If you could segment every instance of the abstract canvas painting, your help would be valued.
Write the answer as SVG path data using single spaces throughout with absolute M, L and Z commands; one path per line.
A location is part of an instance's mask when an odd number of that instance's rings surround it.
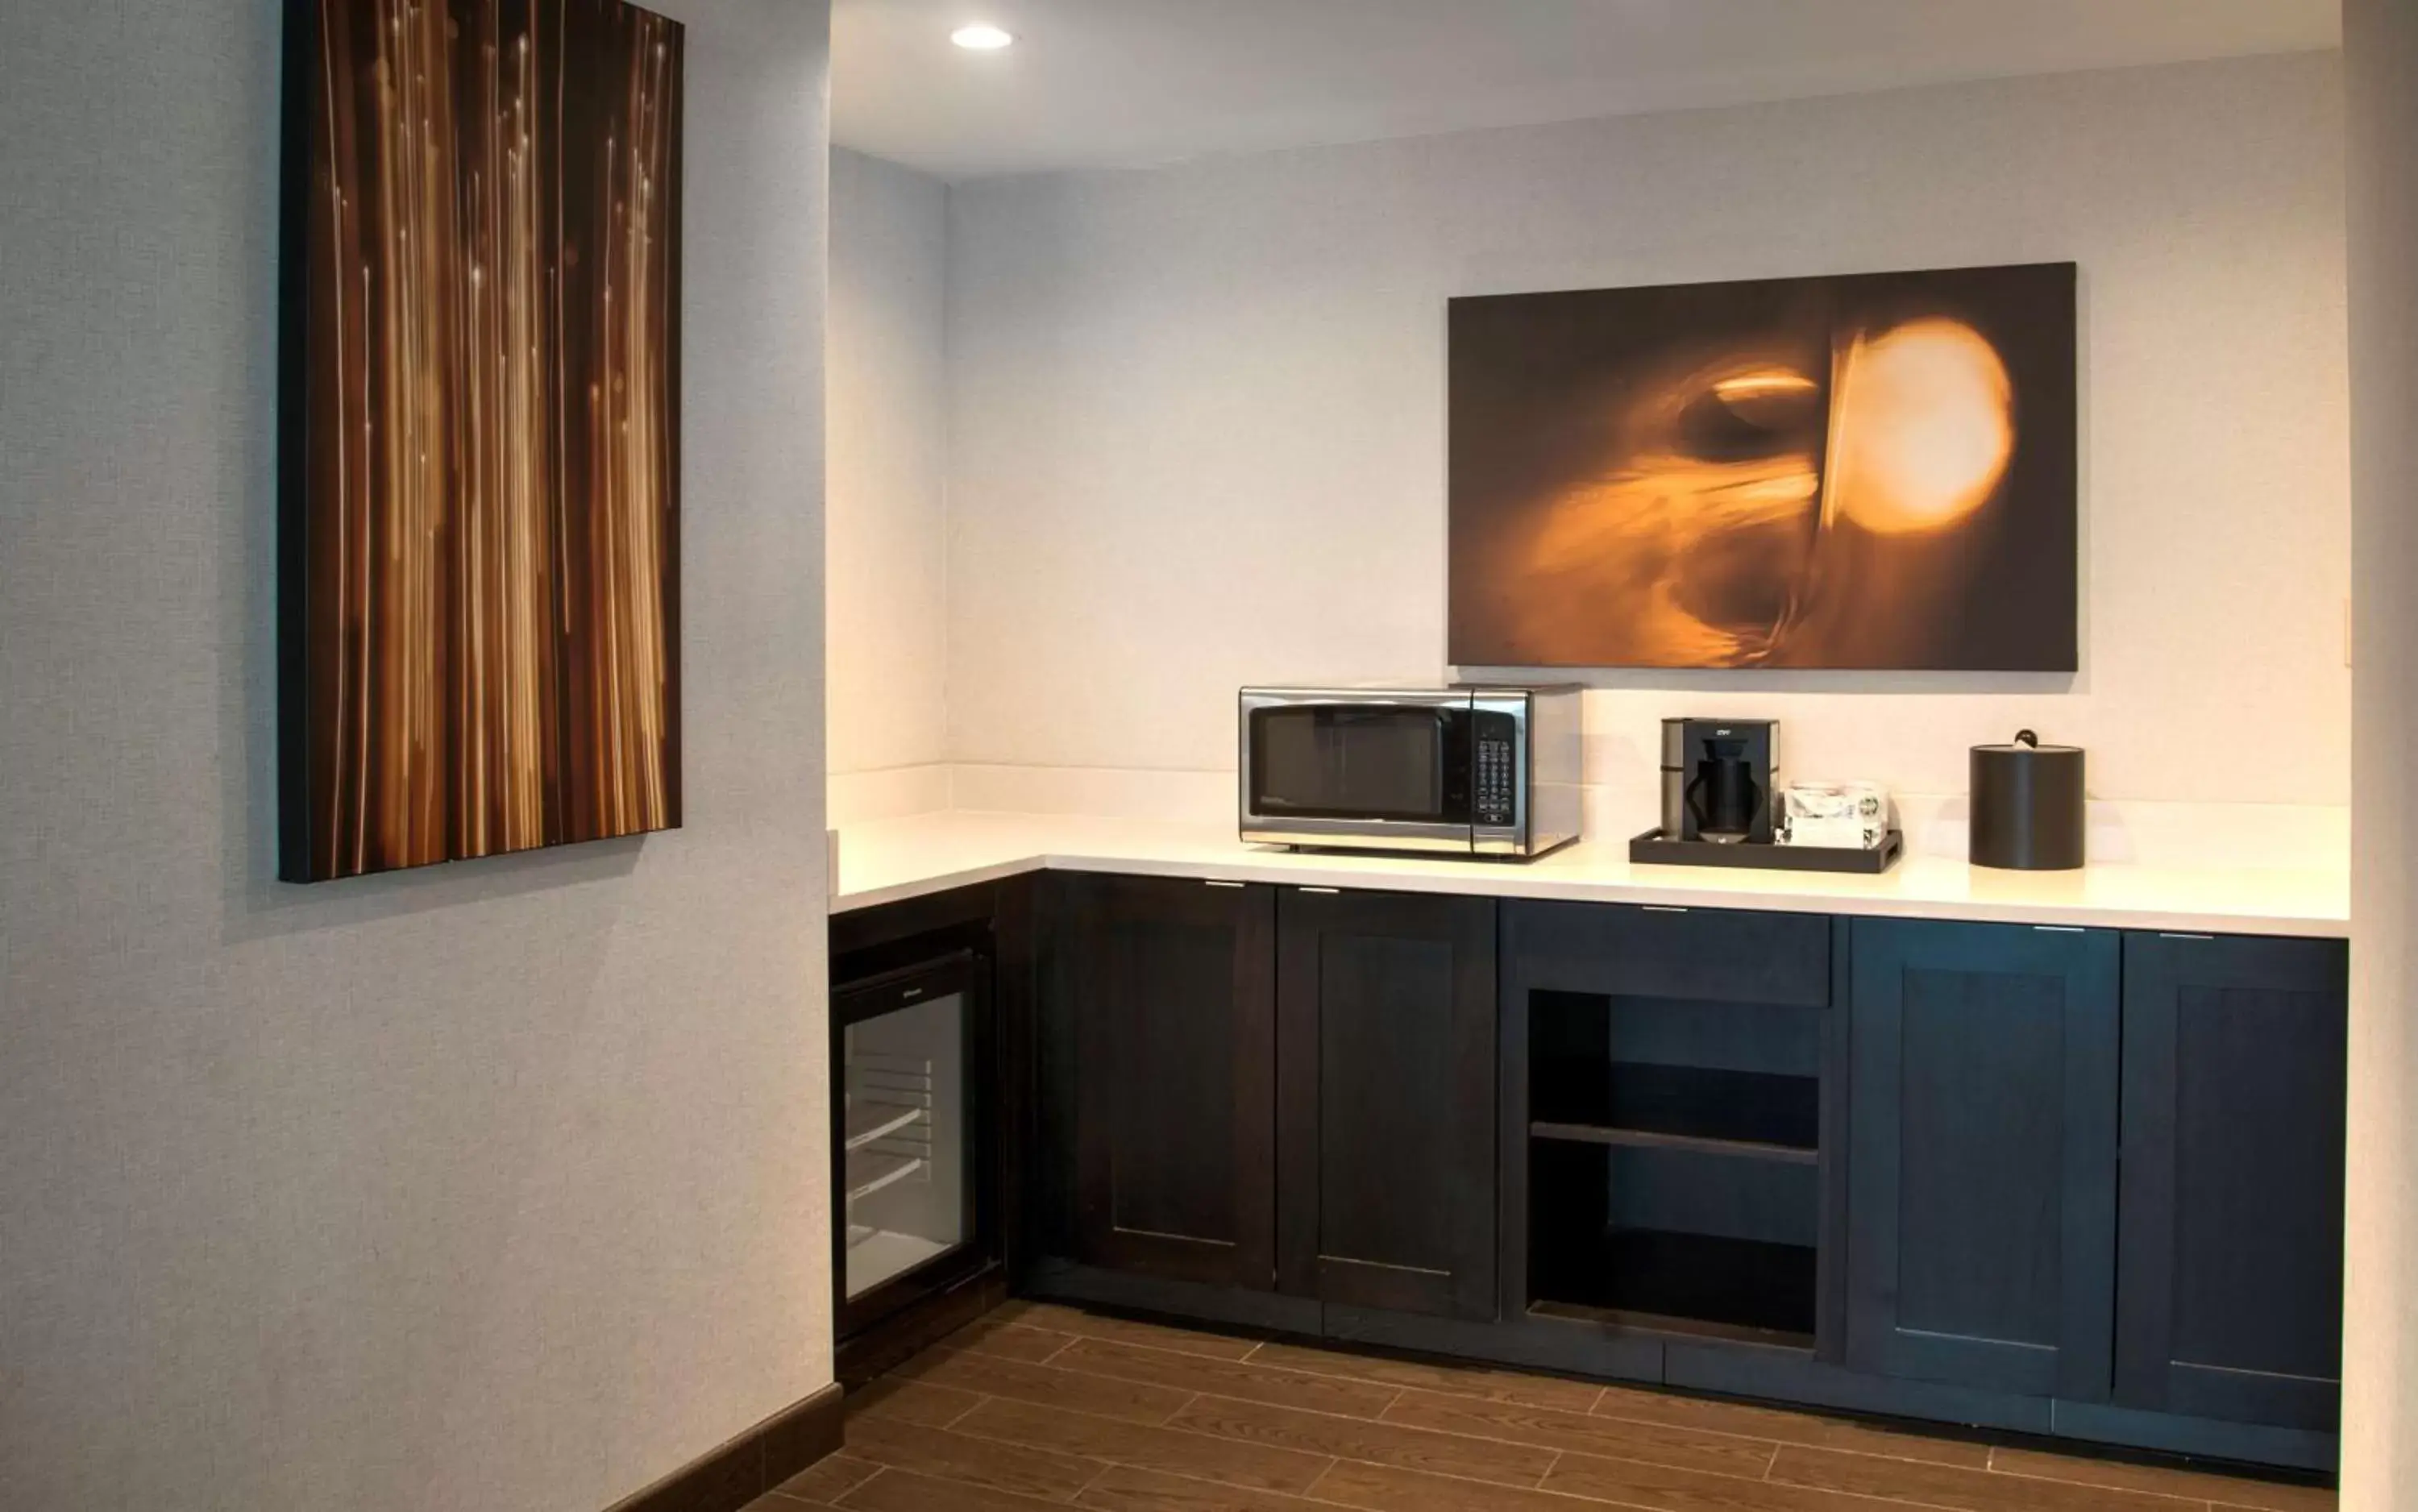
M 620 0 L 292 0 L 287 8 L 280 537 L 281 875 L 313 881 L 676 827 L 681 817 L 678 543 L 682 27 Z
M 2077 663 L 2076 268 L 2058 264 L 1458 298 L 1449 304 L 1449 660 L 1458 666 L 2074 670 Z

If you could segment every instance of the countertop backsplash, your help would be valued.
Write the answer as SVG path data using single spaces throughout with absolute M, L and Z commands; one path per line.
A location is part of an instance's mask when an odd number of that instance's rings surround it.
M 830 819 L 836 828 L 942 811 L 1082 816 L 1201 824 L 1228 823 L 1235 819 L 1237 778 L 1232 771 L 1171 771 L 937 763 L 832 778 Z M 2339 806 L 2092 799 L 2089 806 L 2089 854 L 2093 863 L 2320 870 L 2347 869 L 2349 840 L 2349 810 Z M 1584 786 L 1584 836 L 1593 842 L 1619 841 L 1653 826 L 1657 809 L 1656 774 L 1651 769 Z M 1892 792 L 1910 854 L 1955 860 L 1966 855 L 1967 810 L 1964 793 Z M 1857 779 L 1869 773 L 1801 773 L 1829 780 Z

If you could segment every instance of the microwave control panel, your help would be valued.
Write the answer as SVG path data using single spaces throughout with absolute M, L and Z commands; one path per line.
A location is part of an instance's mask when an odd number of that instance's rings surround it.
M 1481 827 L 1508 827 L 1516 822 L 1517 784 L 1516 768 L 1518 735 L 1517 721 L 1507 714 L 1481 712 L 1477 716 L 1473 803 L 1475 823 Z

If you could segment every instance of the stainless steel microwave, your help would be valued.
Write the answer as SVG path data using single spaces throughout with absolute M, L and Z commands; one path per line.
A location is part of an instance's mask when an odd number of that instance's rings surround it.
M 1299 847 L 1385 849 L 1492 857 L 1534 858 L 1577 838 L 1580 828 L 1580 691 L 1575 687 L 1462 686 L 1444 688 L 1243 689 L 1240 695 L 1240 833 L 1243 840 Z

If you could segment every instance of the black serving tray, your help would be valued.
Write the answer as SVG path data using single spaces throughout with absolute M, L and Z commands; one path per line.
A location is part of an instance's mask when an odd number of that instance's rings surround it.
M 1783 846 L 1774 843 L 1722 843 L 1668 839 L 1659 828 L 1638 835 L 1630 842 L 1630 860 L 1634 863 L 1715 866 L 1732 868 L 1877 875 L 1887 871 L 1904 853 L 1903 831 L 1892 828 L 1881 845 L 1871 849 Z

